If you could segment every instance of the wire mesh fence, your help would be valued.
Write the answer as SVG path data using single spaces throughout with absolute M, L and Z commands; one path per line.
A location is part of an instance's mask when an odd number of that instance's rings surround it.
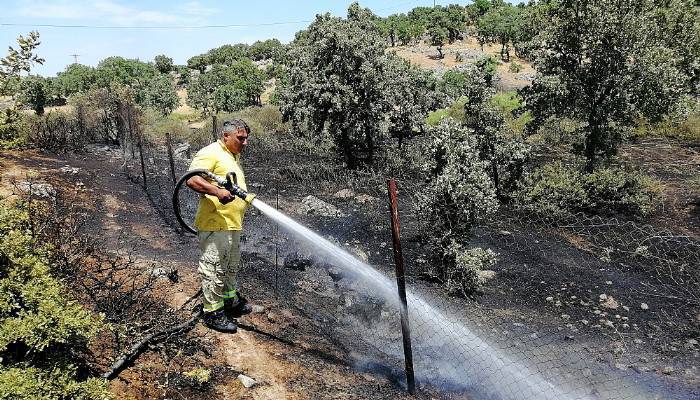
M 496 263 L 478 274 L 484 288 L 472 298 L 446 289 L 445 283 L 431 274 L 434 263 L 413 192 L 420 183 L 408 173 L 399 180 L 399 200 L 416 379 L 421 394 L 439 398 L 502 399 L 612 399 L 697 398 L 700 388 L 697 366 L 700 317 L 700 239 L 630 220 L 584 214 L 557 218 L 508 206 L 475 227 L 471 245 L 495 251 Z M 296 309 L 314 323 L 303 328 L 322 332 L 358 369 L 378 373 L 403 385 L 403 355 L 398 304 L 396 298 L 385 178 L 376 172 L 348 171 L 325 164 L 313 154 L 253 136 L 243 160 L 249 191 L 257 194 L 259 200 L 284 212 L 363 262 L 343 262 L 340 256 L 319 252 L 317 244 L 302 240 L 297 232 L 282 229 L 255 208 L 246 217 L 243 247 L 245 262 L 241 279 L 251 276 L 273 288 L 277 301 Z M 186 171 L 191 158 L 212 134 L 193 130 L 192 138 L 141 140 L 123 145 L 123 169 L 130 178 L 142 186 L 165 221 L 179 230 L 170 202 L 176 179 Z M 199 197 L 189 192 L 181 200 L 184 218 L 192 220 Z

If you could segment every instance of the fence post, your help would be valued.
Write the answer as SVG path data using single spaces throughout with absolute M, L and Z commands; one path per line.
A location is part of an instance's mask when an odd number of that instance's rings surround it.
M 166 141 L 169 161 L 171 176 L 173 184 L 175 184 L 177 180 L 176 177 L 175 169 L 173 152 L 172 145 L 171 134 L 168 132 L 166 132 Z
M 143 185 L 144 189 L 147 189 L 146 171 L 144 158 L 143 151 L 143 145 L 141 136 L 139 135 L 138 141 L 138 145 L 140 157 L 142 173 L 143 181 Z
M 217 130 L 217 117 L 215 113 L 213 116 L 212 114 L 212 136 L 215 143 L 218 139 Z
M 404 267 L 400 241 L 400 227 L 398 215 L 397 190 L 396 182 L 393 178 L 387 181 L 388 187 L 393 243 L 393 250 L 396 267 L 396 277 L 399 297 L 401 302 L 401 311 L 400 309 L 405 365 L 405 371 L 408 390 L 411 395 L 415 395 L 415 382 L 410 333 L 409 319 L 408 317 Z

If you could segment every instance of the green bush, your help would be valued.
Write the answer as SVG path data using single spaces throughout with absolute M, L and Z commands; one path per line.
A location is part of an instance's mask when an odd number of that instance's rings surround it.
M 477 290 L 484 284 L 483 279 L 479 272 L 495 265 L 497 258 L 497 254 L 490 249 L 477 248 L 465 249 L 460 245 L 455 243 L 449 248 L 449 254 L 453 257 L 453 261 L 448 264 L 445 269 L 445 286 L 448 292 L 466 297 L 470 295 Z
M 4 110 L 0 111 L 0 150 L 7 149 L 19 148 L 27 145 L 29 140 L 30 132 L 30 126 L 27 116 L 13 108 L 9 108 Z
M 512 61 L 509 65 L 509 72 L 514 73 L 519 73 L 522 69 L 522 65 L 514 61 Z
M 619 168 L 603 168 L 583 177 L 582 185 L 587 194 L 589 211 L 606 210 L 612 210 L 629 215 L 647 216 L 654 211 L 659 202 L 661 191 L 660 184 L 650 177 L 637 172 L 629 172 Z
M 650 177 L 640 173 L 616 167 L 598 169 L 589 174 L 583 174 L 576 168 L 566 166 L 559 161 L 540 167 L 525 179 L 524 188 L 520 195 L 520 200 L 526 207 L 546 215 L 561 216 L 574 212 L 587 212 L 599 214 L 616 213 L 633 216 L 648 216 L 654 211 L 659 203 L 661 191 L 660 184 Z
M 5 200 L 0 200 L 0 361 L 0 399 L 39 398 L 62 399 L 105 399 L 111 397 L 107 389 L 106 381 L 97 379 L 79 380 L 76 355 L 84 351 L 88 341 L 95 337 L 101 326 L 100 319 L 66 296 L 61 282 L 52 276 L 48 261 L 51 249 L 36 240 L 27 210 L 21 205 L 14 205 Z
M 144 112 L 143 123 L 144 135 L 147 141 L 158 143 L 164 143 L 166 133 L 170 133 L 173 141 L 177 142 L 188 140 L 191 134 L 187 123 L 179 118 L 172 115 L 165 117 L 159 112 L 155 110 L 148 110 Z
M 465 118 L 465 105 L 468 99 L 466 96 L 463 96 L 458 99 L 451 105 L 447 108 L 441 109 L 436 110 L 429 113 L 426 119 L 426 125 L 433 127 L 438 125 L 444 119 L 449 117 L 457 121 L 463 122 Z
M 566 166 L 559 161 L 538 168 L 524 180 L 525 188 L 520 197 L 521 202 L 529 208 L 533 208 L 541 213 L 559 216 L 571 211 L 585 209 L 588 204 L 587 194 L 582 185 L 581 173 L 577 169 Z

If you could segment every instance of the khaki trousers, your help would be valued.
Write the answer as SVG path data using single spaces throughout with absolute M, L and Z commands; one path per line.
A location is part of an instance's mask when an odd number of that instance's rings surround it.
M 199 246 L 201 253 L 198 269 L 200 275 L 203 294 L 203 311 L 212 312 L 223 308 L 225 299 L 233 299 L 235 303 L 238 299 L 238 290 L 237 275 L 240 263 L 240 239 L 241 231 L 202 231 L 198 232 Z

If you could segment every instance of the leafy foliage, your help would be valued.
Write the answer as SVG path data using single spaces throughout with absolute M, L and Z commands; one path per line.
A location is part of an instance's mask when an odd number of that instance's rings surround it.
M 60 94 L 66 98 L 76 93 L 83 93 L 96 85 L 97 77 L 97 73 L 94 68 L 80 64 L 75 63 L 67 66 L 65 71 L 57 73 L 57 78 Z
M 431 102 L 431 95 L 418 92 L 429 88 L 433 83 L 427 75 L 401 61 L 392 53 L 386 54 L 374 16 L 369 10 L 360 8 L 356 3 L 350 6 L 347 19 L 333 17 L 328 14 L 318 16 L 305 32 L 298 35 L 290 50 L 288 70 L 278 93 L 278 101 L 285 120 L 291 121 L 297 131 L 320 142 L 331 136 L 338 151 L 351 169 L 362 163 L 372 164 L 376 149 L 380 147 L 389 133 L 400 138 L 407 136 L 414 130 L 421 130 L 423 121 Z
M 201 75 L 189 86 L 187 103 L 193 107 L 208 112 L 216 113 L 221 111 L 230 112 L 239 110 L 248 105 L 256 105 L 260 103 L 260 96 L 264 88 L 264 72 L 258 69 L 250 60 L 244 59 L 230 66 L 214 65 L 211 70 Z
M 482 43 L 495 42 L 501 44 L 501 58 L 507 61 L 510 59 L 510 44 L 516 41 L 520 27 L 522 17 L 520 9 L 514 6 L 509 4 L 491 8 L 481 17 L 477 20 L 477 31 Z
M 144 88 L 138 93 L 137 102 L 143 106 L 159 111 L 163 115 L 169 115 L 173 110 L 179 106 L 180 100 L 176 92 L 172 81 L 169 76 L 164 75 L 160 75 L 148 82 Z
M 489 174 L 490 168 L 489 162 L 480 158 L 480 141 L 469 128 L 447 117 L 436 127 L 430 130 L 430 145 L 427 150 L 428 160 L 426 167 L 430 183 L 426 190 L 419 192 L 418 205 L 425 218 L 429 236 L 435 238 L 434 247 L 441 256 L 442 263 L 437 263 L 432 273 L 442 280 L 458 280 L 470 291 L 476 289 L 474 276 L 478 268 L 474 268 L 462 257 L 462 251 L 471 236 L 471 230 L 477 221 L 494 213 L 498 207 L 495 185 Z
M 50 84 L 49 80 L 37 75 L 31 75 L 20 80 L 18 99 L 20 103 L 29 105 L 36 113 L 38 115 L 44 114 L 44 108 L 50 95 Z
M 173 68 L 173 59 L 164 55 L 157 55 L 154 59 L 154 64 L 157 70 L 161 73 L 169 73 Z
M 0 355 L 2 362 L 0 369 L 0 398 L 69 398 L 102 399 L 111 397 L 104 381 L 93 379 L 82 381 L 77 380 L 77 367 L 71 353 L 77 351 L 96 335 L 100 325 L 99 319 L 65 296 L 60 282 L 53 277 L 47 261 L 51 250 L 36 240 L 27 210 L 2 201 L 0 206 Z
M 43 64 L 45 60 L 39 57 L 35 52 L 36 49 L 40 44 L 38 31 L 31 31 L 27 37 L 20 35 L 17 40 L 19 49 L 16 49 L 10 46 L 6 57 L 0 59 L 0 92 L 5 93 L 12 81 L 18 79 L 22 71 L 29 72 L 33 64 Z
M 525 181 L 520 201 L 527 207 L 545 215 L 556 216 L 564 216 L 570 213 L 583 211 L 597 214 L 618 213 L 633 216 L 646 216 L 652 213 L 658 205 L 661 190 L 658 183 L 651 178 L 638 172 L 632 172 L 619 168 L 602 168 L 589 174 L 581 173 L 578 169 L 567 166 L 558 161 L 543 166 L 535 170 Z
M 638 117 L 643 116 L 653 120 L 661 118 L 683 94 L 687 79 L 680 71 L 677 54 L 660 40 L 659 26 L 653 20 L 653 3 L 649 0 L 602 1 L 562 0 L 559 6 L 550 10 L 549 17 L 553 21 L 540 36 L 540 46 L 536 64 L 539 76 L 523 93 L 527 104 L 534 117 L 529 129 L 542 125 L 550 116 L 565 117 L 581 121 L 581 142 L 575 144 L 575 150 L 588 159 L 587 170 L 592 171 L 597 163 L 614 155 L 626 132 Z

